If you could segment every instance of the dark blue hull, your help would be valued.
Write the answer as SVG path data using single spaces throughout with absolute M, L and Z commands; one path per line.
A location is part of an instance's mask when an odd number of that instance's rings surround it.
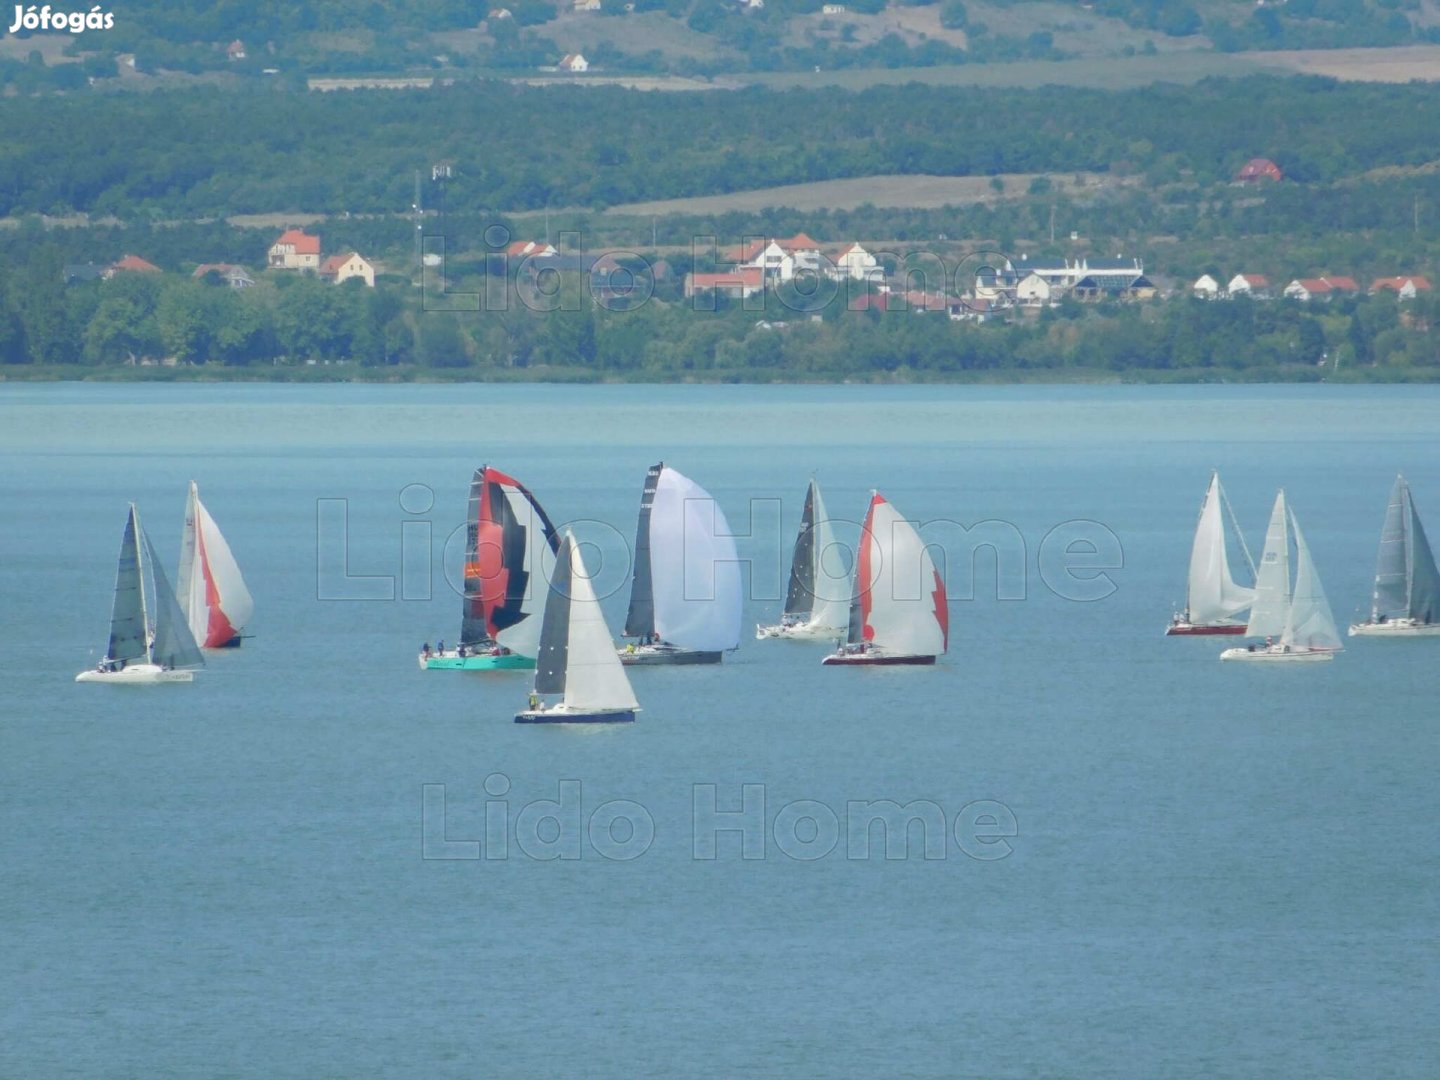
M 591 712 L 571 711 L 559 709 L 549 710 L 528 710 L 515 714 L 515 723 L 547 724 L 606 723 L 634 722 L 636 710 L 606 710 Z

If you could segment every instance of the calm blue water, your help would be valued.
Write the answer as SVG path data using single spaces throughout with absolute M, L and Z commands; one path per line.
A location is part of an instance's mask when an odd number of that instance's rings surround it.
M 1440 1070 L 1440 786 L 1436 784 L 1439 643 L 1357 641 L 1332 664 L 1291 669 L 1220 665 L 1222 640 L 1164 640 L 1209 468 L 1218 467 L 1254 549 L 1282 483 L 1305 531 L 1339 621 L 1367 601 L 1384 501 L 1398 469 L 1440 534 L 1440 391 L 1418 388 L 0 387 L 0 1076 L 1433 1076 Z M 524 728 L 511 723 L 529 676 L 419 673 L 413 660 L 421 641 L 458 630 L 458 603 L 446 581 L 471 469 L 488 460 L 524 479 L 558 520 L 574 520 L 606 564 L 597 571 L 612 629 L 624 607 L 624 550 L 648 464 L 663 458 L 708 487 L 724 505 L 752 561 L 747 625 L 776 612 L 805 482 L 815 470 L 836 516 L 856 516 L 878 486 L 908 517 L 1012 524 L 1024 550 L 980 556 L 971 599 L 953 603 L 951 651 L 933 670 L 821 669 L 822 647 L 748 640 L 722 667 L 632 673 L 644 711 L 633 727 L 589 732 Z M 168 561 L 176 559 L 186 481 L 194 478 L 237 553 L 258 602 L 253 638 L 185 686 L 127 690 L 72 684 L 104 647 L 118 541 L 129 499 Z M 916 828 L 906 858 L 847 858 L 847 801 L 931 800 L 952 825 L 977 800 L 999 802 L 1018 830 L 1004 859 L 970 858 L 953 835 L 927 860 Z M 580 840 L 578 861 L 526 856 L 518 820 L 580 781 L 582 822 L 602 803 L 645 807 L 655 837 L 629 862 Z M 1056 525 L 1103 524 L 1124 552 L 1112 594 L 1088 604 L 1060 598 L 1040 575 L 1042 541 Z M 713 859 L 696 859 L 695 785 L 714 784 L 720 810 L 740 809 L 742 784 L 763 785 L 766 820 L 745 860 L 739 834 L 722 834 Z M 444 785 L 428 819 L 432 856 L 486 837 L 486 801 L 509 848 L 489 859 L 422 858 L 422 787 Z M 833 810 L 835 850 L 792 819 Z M 951 596 L 969 596 L 969 572 L 952 565 Z

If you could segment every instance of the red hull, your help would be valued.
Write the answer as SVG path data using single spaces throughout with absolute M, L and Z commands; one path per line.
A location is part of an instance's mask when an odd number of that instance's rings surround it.
M 936 656 L 895 656 L 891 657 L 858 655 L 851 656 L 831 655 L 822 660 L 822 665 L 866 665 L 870 666 L 891 665 L 933 665 L 936 661 Z
M 1243 635 L 1248 627 L 1244 624 L 1226 625 L 1203 625 L 1173 624 L 1166 630 L 1166 636 L 1199 636 L 1222 635 Z

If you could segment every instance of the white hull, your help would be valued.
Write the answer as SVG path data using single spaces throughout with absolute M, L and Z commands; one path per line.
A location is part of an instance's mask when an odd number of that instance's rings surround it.
M 1367 622 L 1352 624 L 1349 628 L 1349 636 L 1380 636 L 1405 637 L 1440 636 L 1440 624 L 1432 623 L 1422 623 L 1408 619 L 1387 621 L 1383 623 Z
M 756 640 L 772 638 L 813 641 L 834 641 L 844 636 L 845 628 L 819 626 L 809 623 L 801 623 L 790 625 L 756 626 Z
M 1281 646 L 1260 646 L 1253 649 L 1246 647 L 1238 647 L 1224 650 L 1220 655 L 1221 661 L 1272 662 L 1316 662 L 1333 660 L 1335 650 L 1321 650 L 1286 648 Z
M 92 669 L 80 673 L 75 677 L 75 682 L 95 682 L 119 685 L 136 685 L 168 683 L 193 682 L 194 671 L 168 669 L 152 664 L 133 664 L 116 671 L 103 671 Z

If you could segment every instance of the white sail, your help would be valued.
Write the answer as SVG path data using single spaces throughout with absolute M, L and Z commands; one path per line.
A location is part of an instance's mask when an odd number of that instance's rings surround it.
M 564 704 L 572 710 L 631 709 L 639 707 L 632 688 L 617 654 L 581 554 L 572 534 L 567 530 L 562 555 L 569 548 L 569 610 L 565 674 Z
M 813 484 L 813 585 L 815 600 L 808 622 L 813 627 L 833 628 L 838 634 L 847 627 L 851 593 L 849 575 L 839 563 L 839 552 L 835 542 L 833 529 L 825 509 L 818 484 Z
M 649 536 L 655 631 L 663 641 L 689 650 L 714 651 L 734 649 L 739 644 L 742 594 L 738 556 L 727 520 L 717 502 L 704 489 L 667 465 L 658 477 L 650 519 Z
M 1217 473 L 1214 472 L 1204 500 L 1193 543 L 1189 571 L 1187 595 L 1188 620 L 1195 625 L 1211 625 L 1227 622 L 1251 605 L 1255 597 L 1255 590 L 1235 583 L 1230 569 L 1223 516 L 1223 493 Z
M 1280 641 L 1282 645 L 1298 649 L 1339 651 L 1343 646 L 1327 600 L 1302 533 L 1292 513 L 1290 517 L 1296 548 L 1296 577 L 1294 589 Z
M 860 541 L 867 549 L 857 558 L 864 640 L 892 655 L 936 656 L 947 651 L 948 617 L 944 587 L 930 555 L 914 527 L 877 493 L 873 498 Z
M 232 641 L 247 624 L 253 613 L 253 601 L 229 546 L 214 520 L 199 499 L 197 485 L 191 481 L 187 503 L 180 566 L 177 581 L 177 595 L 192 635 L 203 647 L 214 648 Z
M 1290 598 L 1289 543 L 1285 495 L 1283 489 L 1277 495 L 1266 534 L 1263 554 L 1257 571 L 1255 595 L 1246 632 L 1250 636 L 1273 636 L 1281 634 L 1285 628 Z

